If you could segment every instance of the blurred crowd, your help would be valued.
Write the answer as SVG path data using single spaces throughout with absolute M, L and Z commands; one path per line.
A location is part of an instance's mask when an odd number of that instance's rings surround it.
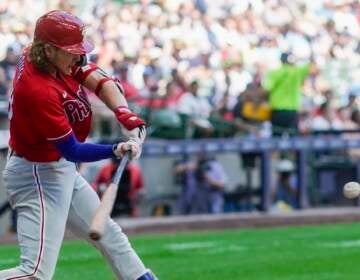
M 233 136 L 243 132 L 269 136 L 269 123 L 276 129 L 283 126 L 271 117 L 273 111 L 280 111 L 276 118 L 294 119 L 302 132 L 312 130 L 353 128 L 359 125 L 357 96 L 360 90 L 360 4 L 357 0 L 317 1 L 299 0 L 295 1 L 273 0 L 202 0 L 78 1 L 2 0 L 0 4 L 0 95 L 4 100 L 9 95 L 11 79 L 17 59 L 23 47 L 30 43 L 36 18 L 47 10 L 56 8 L 71 11 L 83 19 L 88 25 L 87 34 L 96 47 L 90 58 L 106 71 L 121 80 L 131 106 L 149 122 L 151 136 L 168 138 Z M 107 117 L 110 113 L 94 99 L 94 109 L 96 114 L 95 133 L 106 133 Z M 307 67 L 301 74 L 293 75 L 297 70 L 284 70 L 285 63 L 294 67 Z M 275 75 L 289 83 L 296 84 L 296 89 L 276 82 Z M 295 111 L 296 115 L 287 115 L 288 111 Z M 107 130 L 112 132 L 111 123 Z M 281 102 L 288 98 L 288 103 Z M 173 130 L 169 135 L 168 128 Z
M 126 97 L 134 110 L 148 121 L 150 136 L 166 138 L 227 137 L 246 135 L 268 137 L 272 134 L 293 133 L 307 133 L 313 131 L 358 129 L 360 122 L 358 107 L 358 96 L 360 89 L 360 5 L 358 1 L 341 0 L 337 1 L 227 0 L 196 0 L 130 1 L 77 1 L 1 0 L 0 7 L 0 98 L 6 103 L 11 91 L 11 81 L 18 58 L 23 48 L 31 42 L 35 20 L 49 9 L 62 9 L 75 13 L 87 23 L 87 35 L 94 43 L 96 47 L 89 58 L 110 74 L 119 78 L 125 90 Z M 202 188 L 196 189 L 198 174 L 194 163 L 176 165 L 175 174 L 185 174 L 187 185 L 180 197 L 180 211 L 184 213 L 219 212 L 223 202 L 221 189 L 225 180 L 215 188 L 208 182 Z M 111 113 L 91 94 L 95 113 L 93 136 L 112 135 L 115 131 Z M 136 215 L 134 200 L 141 184 L 135 184 L 132 191 L 127 190 L 127 198 L 119 203 L 129 215 Z M 101 196 L 102 186 L 107 184 L 111 177 L 111 165 L 93 184 Z M 287 169 L 283 185 L 289 185 Z M 220 174 L 215 167 L 214 176 Z
M 269 137 L 273 135 L 307 133 L 329 130 L 358 130 L 360 123 L 359 103 L 360 80 L 360 3 L 356 0 L 293 0 L 166 0 L 112 1 L 94 0 L 90 1 L 50 0 L 0 0 L 0 113 L 5 114 L 16 64 L 23 48 L 31 43 L 36 19 L 48 10 L 57 9 L 67 10 L 79 16 L 87 25 L 86 34 L 96 47 L 88 58 L 104 70 L 120 80 L 130 106 L 147 121 L 149 137 L 171 138 L 232 137 L 242 135 L 258 137 Z M 180 213 L 219 213 L 223 205 L 223 189 L 226 182 L 226 175 L 216 163 L 201 165 L 199 160 L 179 163 L 174 169 L 175 175 L 180 177 L 185 187 L 180 198 Z M 93 137 L 116 136 L 117 130 L 111 113 L 89 92 L 93 106 L 94 116 Z M 132 182 L 131 189 L 123 190 L 125 199 L 119 202 L 119 212 L 136 217 L 135 199 L 143 183 L 132 181 L 130 174 L 127 179 Z M 110 179 L 116 165 L 109 163 L 99 174 L 93 186 L 100 195 Z M 294 168 L 281 169 L 279 181 L 290 194 L 296 193 L 291 177 Z M 360 158 L 360 152 L 353 150 L 354 157 Z

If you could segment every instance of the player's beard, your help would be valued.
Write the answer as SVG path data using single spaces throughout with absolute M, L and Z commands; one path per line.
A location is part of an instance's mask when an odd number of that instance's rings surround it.
M 56 65 L 56 64 L 54 65 L 58 71 L 65 75 L 70 75 L 72 71 L 72 67 L 75 65 L 74 61 L 70 61 L 72 62 L 66 63 L 63 62 Z
M 62 72 L 66 75 L 70 75 L 71 73 L 72 66 L 75 64 L 73 64 L 65 68 L 65 71 Z
M 70 54 L 62 50 L 58 50 L 58 51 L 55 55 L 54 59 L 53 60 L 53 64 L 57 69 L 57 70 L 66 75 L 70 75 L 72 70 L 72 68 L 79 60 L 79 55 L 76 55 Z

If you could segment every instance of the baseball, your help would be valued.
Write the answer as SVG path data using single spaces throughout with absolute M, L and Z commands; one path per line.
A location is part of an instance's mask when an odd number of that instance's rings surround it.
M 345 184 L 343 188 L 343 193 L 346 198 L 350 199 L 357 198 L 360 194 L 360 184 L 356 182 L 349 182 Z

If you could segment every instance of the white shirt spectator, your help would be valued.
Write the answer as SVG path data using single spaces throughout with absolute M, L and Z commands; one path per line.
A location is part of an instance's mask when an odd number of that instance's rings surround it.
M 179 102 L 177 107 L 177 111 L 184 114 L 193 116 L 194 117 L 201 117 L 208 118 L 210 115 L 211 110 L 211 106 L 206 98 L 193 95 L 192 93 L 186 92 L 179 100 Z
M 312 130 L 318 130 L 316 131 L 323 130 L 333 130 L 331 129 L 340 130 L 341 128 L 341 123 L 337 120 L 330 122 L 323 117 L 322 116 L 318 116 L 314 118 L 312 122 Z

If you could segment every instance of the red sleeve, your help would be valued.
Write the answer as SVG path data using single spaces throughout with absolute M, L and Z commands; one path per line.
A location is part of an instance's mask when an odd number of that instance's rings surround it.
M 100 169 L 98 175 L 97 175 L 95 180 L 95 184 L 99 185 L 103 183 L 108 184 L 110 184 L 112 179 L 112 174 L 114 170 L 114 165 L 112 164 L 106 164 Z
M 84 66 L 76 66 L 78 65 L 73 66 L 72 71 L 72 75 L 78 82 L 82 84 L 83 82 L 89 74 L 97 69 L 98 69 L 97 65 L 91 62 L 90 62 Z
M 34 124 L 44 139 L 50 141 L 58 140 L 67 136 L 72 132 L 72 129 L 69 122 L 63 107 L 58 92 L 52 88 L 48 88 L 47 92 L 39 93 L 38 96 L 41 96 L 32 104 L 33 108 L 33 111 L 36 112 L 36 120 Z
M 138 191 L 143 188 L 144 184 L 143 178 L 141 173 L 139 171 L 138 175 L 136 183 L 137 183 L 136 186 L 137 191 Z
M 131 184 L 133 195 L 136 195 L 138 191 L 142 188 L 143 188 L 144 184 L 143 177 L 141 171 L 139 167 L 135 165 L 130 163 L 128 166 L 128 167 L 131 171 L 132 184 Z

